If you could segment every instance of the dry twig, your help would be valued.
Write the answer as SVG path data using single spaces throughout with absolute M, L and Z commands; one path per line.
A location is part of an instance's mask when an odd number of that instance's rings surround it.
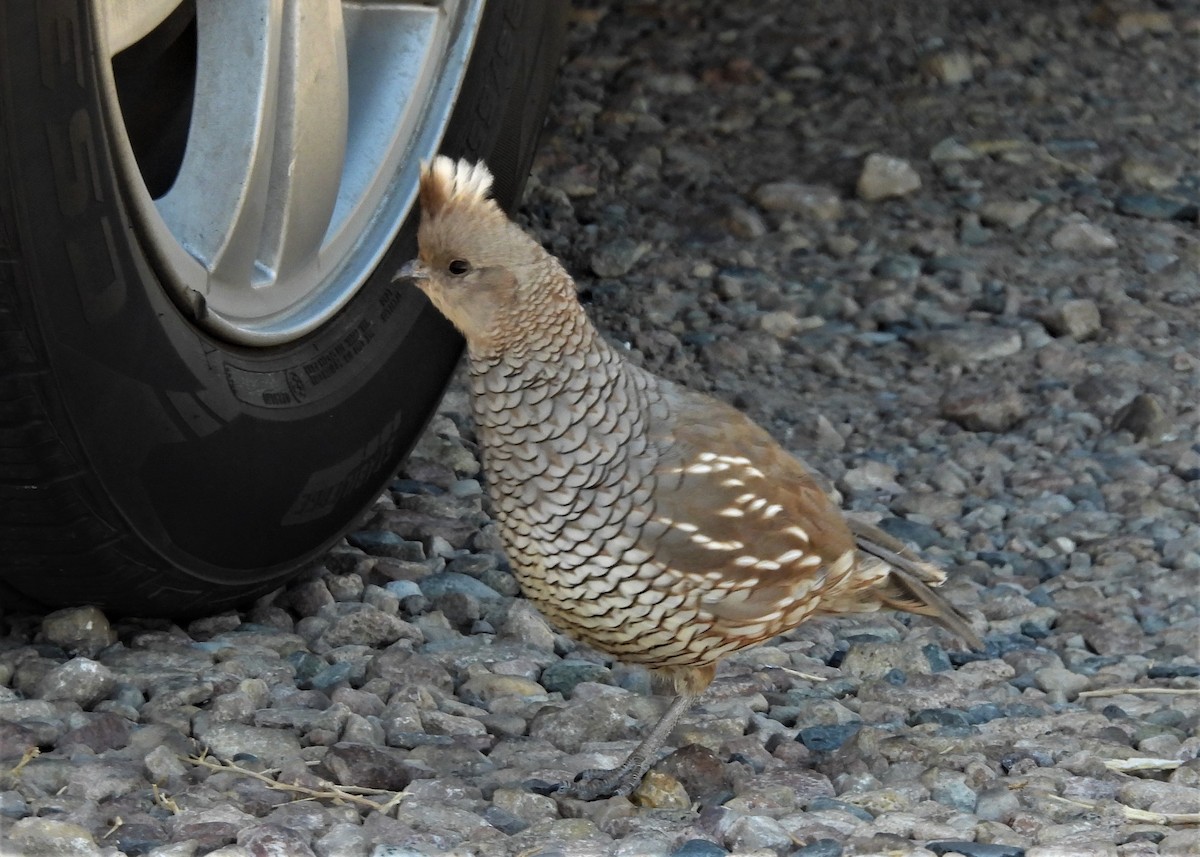
M 152 786 L 152 792 L 154 803 L 166 809 L 174 815 L 178 815 L 182 810 L 171 796 L 160 790 L 158 784 L 154 783 Z
M 385 814 L 399 804 L 404 798 L 404 793 L 372 788 L 339 785 L 322 780 L 322 788 L 312 788 L 305 786 L 280 782 L 269 775 L 244 768 L 233 763 L 210 759 L 205 753 L 199 756 L 180 757 L 189 763 L 215 771 L 239 774 L 259 780 L 270 788 L 302 796 L 301 799 L 328 800 L 351 803 Z M 390 799 L 382 803 L 369 799 L 364 795 L 391 795 Z
M 1200 812 L 1184 813 L 1166 813 L 1143 810 L 1117 803 L 1125 817 L 1131 821 L 1165 825 L 1200 824 Z M 1106 806 L 1102 803 L 1071 799 L 1048 793 L 1040 793 L 1040 796 L 1053 801 L 1091 810 L 1101 810 Z
M 40 749 L 36 746 L 30 746 L 23 752 L 22 756 L 14 766 L 6 773 L 5 777 L 18 778 L 21 774 L 24 768 L 35 758 L 40 755 Z
M 1173 770 L 1181 766 L 1183 762 L 1179 760 L 1139 757 L 1133 757 L 1125 759 L 1110 759 L 1104 760 L 1103 764 L 1110 770 L 1122 772 L 1153 771 Z
M 1200 695 L 1200 688 L 1172 688 L 1150 687 L 1115 687 L 1081 691 L 1077 696 L 1081 698 L 1117 696 L 1127 694 L 1137 695 L 1142 694 L 1187 695 Z

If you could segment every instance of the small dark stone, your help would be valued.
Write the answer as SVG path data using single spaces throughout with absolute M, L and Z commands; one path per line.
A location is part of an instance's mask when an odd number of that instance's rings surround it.
M 312 676 L 306 687 L 311 689 L 329 692 L 339 686 L 349 684 L 356 675 L 360 680 L 365 672 L 365 663 L 343 662 L 329 665 Z
M 373 556 L 390 557 L 408 561 L 419 561 L 425 559 L 424 550 L 420 542 L 406 540 L 398 534 L 387 530 L 362 530 L 348 534 L 347 539 L 350 544 Z
M 1048 637 L 1050 633 L 1046 628 L 1036 623 L 1027 621 L 1020 624 L 1020 632 L 1026 636 L 1036 640 Z
M 1152 635 L 1161 633 L 1170 627 L 1170 623 L 1161 613 L 1153 613 L 1145 616 L 1139 620 L 1143 630 L 1148 635 Z
M 874 816 L 865 809 L 845 801 L 825 796 L 820 796 L 815 798 L 804 807 L 807 812 L 814 812 L 822 810 L 836 810 L 848 813 L 861 820 L 869 822 L 874 820 Z
M 1129 715 L 1125 710 L 1114 704 L 1108 704 L 1101 709 L 1101 713 L 1110 720 L 1128 719 Z
M 428 576 L 418 582 L 422 592 L 426 597 L 436 602 L 443 597 L 452 593 L 466 594 L 481 602 L 501 600 L 502 596 L 488 585 L 473 577 L 458 572 L 442 572 Z
M 167 839 L 165 832 L 161 826 L 144 822 L 130 822 L 117 826 L 111 836 L 101 840 L 103 844 L 112 845 L 119 849 L 120 853 L 134 857 L 147 853 L 164 844 Z
M 874 266 L 872 271 L 875 275 L 886 278 L 905 281 L 915 279 L 921 272 L 921 261 L 915 257 L 907 254 L 884 256 Z
M 973 706 L 966 710 L 966 716 L 969 723 L 974 724 L 981 724 L 993 720 L 1002 718 L 1004 715 L 1000 707 L 994 703 L 984 703 Z
M 1017 388 L 1009 384 L 986 384 L 974 381 L 960 381 L 950 386 L 943 395 L 939 404 L 939 415 L 943 418 L 956 423 L 968 431 L 985 432 L 1004 432 L 1016 425 L 1028 414 L 1029 406 L 1025 398 Z
M 17 791 L 0 791 L 0 818 L 6 818 L 15 820 L 23 818 L 30 814 L 27 801 Z
M 997 551 L 985 550 L 977 552 L 977 558 L 982 561 L 993 567 L 1002 567 L 1006 565 L 1011 565 L 1016 558 L 1016 555 L 1008 551 Z
M 1156 220 L 1186 220 L 1195 217 L 1196 206 L 1185 199 L 1147 193 L 1123 194 L 1115 199 L 1116 210 L 1122 214 Z
M 894 686 L 903 686 L 907 681 L 907 676 L 901 669 L 893 668 L 882 677 L 884 681 Z
M 944 545 L 945 540 L 935 528 L 900 517 L 883 518 L 878 525 L 883 530 L 901 541 L 913 543 L 922 548 L 939 547 Z
M 726 849 L 708 840 L 692 839 L 685 842 L 678 848 L 670 853 L 668 857 L 726 857 L 729 853 Z
M 1024 857 L 1026 850 L 1018 846 L 990 843 L 982 843 L 967 841 L 940 841 L 927 843 L 925 847 L 936 854 L 941 855 L 951 852 L 956 852 L 967 857 Z
M 287 656 L 285 660 L 295 668 L 295 679 L 297 686 L 306 689 L 311 687 L 310 683 L 313 677 L 329 666 L 324 659 L 305 651 L 297 651 Z
M 941 646 L 931 643 L 922 647 L 922 651 L 933 673 L 950 671 L 952 668 L 952 664 L 945 650 Z
M 503 808 L 490 804 L 482 814 L 483 819 L 506 835 L 512 836 L 527 828 L 529 824 Z M 539 794 L 548 794 L 548 792 L 539 792 Z
M 1200 665 L 1192 664 L 1156 664 L 1147 671 L 1147 677 L 1155 679 L 1164 679 L 1186 677 L 1200 677 Z
M 1000 764 L 1005 773 L 1009 773 L 1019 762 L 1025 759 L 1031 760 L 1039 767 L 1053 767 L 1055 761 L 1048 753 L 1039 750 L 1016 751 L 1000 758 Z
M 1096 675 L 1101 669 L 1118 664 L 1122 661 L 1122 658 L 1115 656 L 1095 656 L 1083 660 L 1073 667 L 1073 671 L 1083 675 L 1092 676 Z
M 917 711 L 907 719 L 908 725 L 913 726 L 932 723 L 944 727 L 958 727 L 970 725 L 968 717 L 963 711 L 949 708 L 929 708 Z
M 985 651 L 983 652 L 971 650 L 957 650 L 946 653 L 950 662 L 954 667 L 958 667 L 968 663 L 986 660 L 991 660 L 992 656 Z
M 1024 690 L 1038 687 L 1037 682 L 1032 672 L 1026 672 L 1015 676 L 1009 680 L 1009 684 L 1020 690 Z
M 1163 830 L 1155 829 L 1145 829 L 1141 830 L 1135 830 L 1123 836 L 1118 844 L 1123 845 L 1138 842 L 1149 842 L 1157 844 L 1165 838 L 1166 834 Z
M 1037 606 L 1041 607 L 1054 606 L 1053 597 L 1046 590 L 1043 586 L 1037 586 L 1027 592 L 1026 597 Z
M 564 783 L 539 779 L 529 779 L 522 782 L 521 786 L 526 790 L 533 793 L 545 796 L 549 796 L 555 794 L 563 787 Z
M 561 692 L 566 698 L 570 698 L 576 686 L 582 682 L 613 683 L 612 672 L 608 668 L 594 662 L 577 659 L 568 659 L 560 661 L 556 661 L 545 668 L 540 677 L 540 684 L 549 692 Z
M 445 493 L 445 490 L 440 487 L 427 482 L 418 481 L 413 479 L 401 478 L 396 478 L 391 484 L 390 489 L 394 492 L 400 494 L 429 494 L 436 495 Z
M 846 649 L 836 649 L 831 654 L 827 662 L 827 665 L 834 668 L 839 668 L 844 660 L 848 650 Z
M 835 750 L 856 733 L 862 727 L 860 721 L 842 724 L 813 726 L 800 729 L 797 738 L 809 749 L 815 751 L 831 751 Z
M 400 791 L 408 786 L 412 778 L 410 771 L 403 764 L 403 755 L 390 748 L 354 742 L 340 742 L 329 748 L 323 759 L 324 765 L 331 771 L 338 782 L 344 785 Z

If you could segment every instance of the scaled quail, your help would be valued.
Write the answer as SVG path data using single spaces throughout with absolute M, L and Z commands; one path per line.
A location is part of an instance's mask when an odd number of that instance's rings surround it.
M 489 196 L 493 178 L 485 165 L 439 157 L 421 169 L 419 256 L 401 269 L 462 332 L 467 343 L 474 412 L 489 492 L 504 544 L 524 593 L 558 628 L 596 649 L 650 669 L 677 694 L 665 714 L 618 769 L 584 772 L 559 791 L 585 800 L 633 791 L 679 718 L 710 683 L 720 658 L 790 630 L 812 615 L 869 612 L 884 607 L 928 615 L 973 644 L 981 645 L 964 618 L 929 587 L 943 583 L 945 574 L 881 531 L 844 517 L 801 464 L 747 417 L 725 404 L 658 377 L 630 363 L 597 332 L 578 301 L 574 282 L 558 261 L 513 223 Z

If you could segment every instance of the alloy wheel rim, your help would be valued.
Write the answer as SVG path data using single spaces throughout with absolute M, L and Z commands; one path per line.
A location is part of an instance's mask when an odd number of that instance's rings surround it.
M 440 3 L 346 2 L 331 0 L 92 0 L 104 93 L 115 149 L 138 228 L 167 289 L 193 321 L 221 339 L 249 346 L 275 345 L 298 339 L 332 317 L 369 277 L 413 208 L 419 164 L 437 151 L 466 69 L 480 21 L 484 0 L 444 0 Z M 193 75 L 185 135 L 170 145 L 154 136 L 153 118 L 122 81 L 153 73 L 144 56 L 171 61 Z M 151 162 L 163 159 L 174 173 L 157 188 Z

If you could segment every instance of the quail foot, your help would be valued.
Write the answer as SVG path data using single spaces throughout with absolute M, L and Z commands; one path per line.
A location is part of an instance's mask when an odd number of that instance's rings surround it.
M 585 771 L 560 791 L 584 799 L 628 794 L 636 787 L 679 718 L 708 686 L 722 657 L 790 630 L 811 616 L 895 609 L 929 616 L 976 646 L 980 643 L 963 616 L 932 590 L 947 576 L 880 531 L 844 517 L 803 465 L 737 409 L 663 379 L 628 362 L 592 325 L 576 297 L 575 283 L 558 261 L 509 219 L 490 195 L 492 178 L 485 165 L 438 157 L 421 169 L 418 257 L 400 269 L 466 337 L 473 406 L 490 498 L 505 547 L 524 593 L 561 631 L 620 660 L 647 667 L 676 694 L 667 711 L 620 767 L 611 771 Z

